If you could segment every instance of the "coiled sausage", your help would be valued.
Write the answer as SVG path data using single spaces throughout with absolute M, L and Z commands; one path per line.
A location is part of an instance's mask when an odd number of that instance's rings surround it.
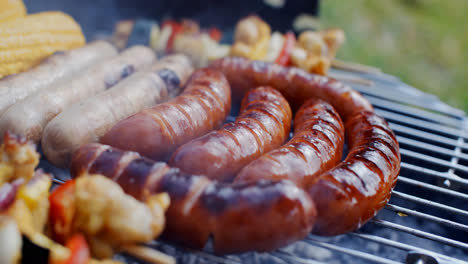
M 259 87 L 248 92 L 241 105 L 241 112 L 235 122 L 226 124 L 220 129 L 209 133 L 201 137 L 191 141 L 179 147 L 173 155 L 169 164 L 191 174 L 199 174 L 221 181 L 230 181 L 240 169 L 252 160 L 284 143 L 289 134 L 292 113 L 288 103 L 278 91 L 270 87 Z

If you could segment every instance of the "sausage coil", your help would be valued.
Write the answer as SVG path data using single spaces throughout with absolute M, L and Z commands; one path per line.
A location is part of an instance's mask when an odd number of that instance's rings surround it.
M 235 122 L 226 124 L 220 129 L 209 133 L 201 137 L 191 141 L 179 147 L 173 155 L 169 164 L 188 173 L 203 175 L 211 179 L 222 181 L 230 181 L 238 171 L 248 163 L 263 154 L 283 144 L 288 137 L 289 133 L 292 114 L 288 103 L 278 91 L 270 87 L 259 87 L 248 92 L 241 105 L 241 112 Z
M 183 93 L 179 96 L 170 101 L 142 111 L 119 122 L 101 138 L 101 142 L 121 149 L 135 151 L 154 160 L 163 160 L 168 159 L 173 151 L 179 146 L 220 126 L 229 113 L 231 104 L 230 87 L 223 74 L 216 70 L 210 69 L 202 69 L 195 72 L 189 80 Z
M 236 182 L 255 181 L 261 179 L 270 179 L 274 180 L 285 179 L 289 179 L 302 188 L 309 178 L 315 178 L 321 173 L 337 165 L 341 160 L 344 141 L 344 126 L 341 119 L 332 106 L 323 101 L 315 99 L 309 99 L 297 112 L 294 121 L 294 135 L 291 140 L 281 147 L 273 150 L 248 164 L 241 171 L 234 180 Z
M 167 192 L 171 199 L 171 205 L 166 213 L 167 225 L 164 232 L 168 238 L 196 248 L 203 248 L 211 235 L 213 239 L 214 250 L 219 254 L 241 252 L 250 250 L 263 251 L 272 250 L 303 238 L 310 232 L 316 213 L 315 207 L 306 193 L 289 181 L 265 181 L 227 185 L 213 181 L 203 176 L 196 176 L 183 173 L 178 168 L 172 168 L 163 162 L 157 162 L 141 157 L 136 152 L 125 152 L 108 146 L 95 143 L 91 143 L 80 148 L 75 154 L 72 160 L 71 169 L 72 176 L 76 177 L 85 172 L 104 175 L 114 180 L 128 193 L 138 199 L 144 200 L 147 195 L 154 192 Z
M 229 57 L 214 61 L 210 67 L 223 71 L 231 86 L 234 100 L 253 87 L 264 85 L 268 85 L 280 91 L 287 99 L 293 109 L 297 109 L 307 100 L 311 98 L 321 99 L 328 102 L 335 108 L 345 124 L 345 132 L 348 142 L 349 153 L 345 160 L 329 171 L 317 177 L 307 177 L 308 181 L 303 186 L 317 205 L 317 223 L 314 228 L 313 232 L 322 235 L 335 235 L 344 233 L 358 228 L 378 212 L 387 202 L 399 172 L 400 166 L 400 160 L 399 145 L 393 132 L 389 127 L 385 120 L 375 114 L 371 105 L 360 93 L 337 81 L 326 77 L 310 74 L 296 68 L 291 68 L 260 61 L 250 61 L 246 59 Z

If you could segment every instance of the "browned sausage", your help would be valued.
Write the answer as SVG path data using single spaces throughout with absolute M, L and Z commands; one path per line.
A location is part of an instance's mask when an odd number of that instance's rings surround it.
M 101 142 L 124 150 L 136 151 L 145 156 L 155 160 L 164 160 L 169 158 L 171 153 L 179 146 L 194 138 L 198 137 L 220 126 L 230 111 L 231 102 L 230 87 L 222 73 L 212 69 L 202 69 L 195 72 L 189 80 L 184 92 L 173 100 L 142 111 L 119 122 L 101 138 Z
M 292 114 L 288 103 L 278 91 L 270 87 L 259 87 L 248 92 L 241 105 L 241 112 L 235 122 L 226 124 L 220 129 L 209 133 L 185 144 L 176 150 L 169 164 L 191 174 L 200 174 L 219 181 L 230 181 L 238 171 L 248 163 L 265 153 L 283 144 L 288 137 L 290 128 Z
M 71 171 L 74 178 L 85 172 L 104 175 L 119 183 L 125 191 L 138 199 L 145 199 L 146 195 L 156 192 L 168 192 L 171 199 L 171 205 L 167 212 L 167 226 L 165 230 L 165 235 L 172 240 L 181 242 L 192 247 L 203 248 L 211 235 L 216 253 L 231 253 L 251 250 L 266 251 L 275 249 L 305 237 L 311 231 L 316 213 L 314 205 L 306 193 L 289 181 L 261 181 L 257 182 L 226 185 L 212 181 L 205 177 L 185 174 L 178 169 L 169 167 L 164 162 L 156 162 L 141 157 L 133 152 L 124 152 L 107 146 L 94 143 L 83 146 L 76 152 L 72 161 Z
M 260 179 L 287 179 L 291 180 L 299 186 L 303 187 L 306 182 L 306 178 L 316 177 L 325 171 L 337 165 L 341 160 L 344 141 L 344 126 L 340 118 L 331 105 L 323 101 L 315 99 L 310 99 L 297 111 L 294 121 L 294 136 L 290 141 L 281 147 L 273 150 L 248 164 L 235 178 L 234 182 L 256 181 Z
M 309 182 L 303 185 L 317 204 L 318 216 L 314 232 L 321 235 L 337 235 L 358 228 L 373 216 L 387 203 L 392 188 L 399 173 L 400 165 L 400 159 L 399 146 L 393 133 L 386 122 L 375 114 L 371 105 L 362 95 L 339 82 L 326 77 L 310 74 L 296 68 L 289 68 L 265 62 L 251 61 L 241 58 L 223 58 L 212 63 L 211 67 L 223 72 L 231 85 L 234 100 L 252 87 L 263 85 L 269 85 L 278 90 L 286 97 L 293 108 L 297 108 L 306 100 L 313 98 L 323 99 L 333 105 L 345 123 L 345 133 L 348 140 L 349 153 L 344 161 L 331 170 L 317 177 L 311 177 Z
M 239 101 L 248 89 L 260 86 L 270 86 L 280 91 L 286 98 L 290 104 L 293 110 L 297 110 L 305 101 L 311 98 L 317 98 L 331 103 L 340 115 L 344 123 L 350 117 L 359 112 L 364 110 L 369 111 L 373 110 L 371 104 L 358 92 L 338 81 L 324 76 L 311 74 L 304 71 L 298 68 L 290 67 L 284 67 L 279 65 L 261 61 L 251 61 L 247 59 L 238 57 L 228 57 L 212 62 L 211 67 L 222 71 L 228 80 L 231 87 L 234 103 Z
M 332 235 L 341 234 L 358 228 L 377 213 L 388 202 L 392 189 L 396 183 L 400 167 L 400 158 L 399 147 L 394 134 L 384 119 L 371 112 L 361 112 L 345 123 L 349 153 L 345 160 L 336 167 L 308 183 L 306 189 L 317 206 L 318 214 L 317 222 L 313 232 L 321 235 Z

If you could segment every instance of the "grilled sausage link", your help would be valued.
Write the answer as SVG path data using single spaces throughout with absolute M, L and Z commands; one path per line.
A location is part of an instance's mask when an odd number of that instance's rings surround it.
M 147 195 L 156 192 L 167 192 L 171 199 L 171 205 L 166 213 L 167 221 L 165 232 L 166 237 L 196 248 L 203 248 L 211 235 L 213 236 L 214 250 L 218 253 L 233 253 L 253 250 L 260 251 L 266 251 L 275 249 L 305 237 L 311 231 L 316 213 L 314 205 L 306 193 L 289 181 L 263 181 L 252 183 L 245 183 L 228 185 L 212 181 L 203 176 L 195 176 L 182 173 L 178 168 L 172 168 L 161 162 L 156 162 L 141 157 L 134 152 L 126 152 L 104 145 L 93 143 L 81 147 L 75 154 L 71 163 L 71 170 L 72 176 L 76 177 L 86 172 L 104 175 L 114 180 L 128 193 L 143 201 Z
M 231 85 L 234 100 L 253 87 L 264 85 L 269 85 L 278 90 L 287 98 L 293 109 L 297 109 L 303 102 L 311 98 L 317 98 L 327 101 L 335 108 L 345 124 L 345 132 L 349 145 L 349 153 L 344 161 L 331 170 L 317 177 L 306 177 L 311 181 L 302 184 L 317 205 L 318 217 L 314 232 L 321 235 L 337 235 L 358 228 L 373 216 L 387 203 L 392 188 L 399 173 L 400 165 L 400 159 L 399 146 L 393 133 L 386 122 L 375 114 L 371 105 L 363 96 L 349 87 L 335 80 L 307 73 L 299 69 L 285 67 L 265 62 L 251 61 L 241 58 L 224 58 L 213 62 L 210 66 L 223 72 Z
M 291 67 L 286 67 L 262 61 L 251 61 L 247 59 L 238 57 L 227 57 L 214 61 L 209 67 L 217 69 L 224 73 L 231 86 L 233 103 L 239 102 L 242 97 L 248 89 L 260 86 L 270 86 L 280 91 L 286 98 L 295 112 L 305 101 L 311 98 L 321 99 L 330 103 L 337 111 L 344 122 L 350 117 L 361 111 L 373 111 L 372 105 L 358 92 L 338 81 L 324 76 L 311 74 L 297 68 Z
M 202 69 L 195 72 L 189 80 L 183 93 L 179 96 L 170 101 L 142 111 L 119 122 L 107 133 L 101 138 L 101 142 L 121 149 L 135 151 L 154 160 L 163 160 L 168 159 L 174 150 L 179 146 L 220 126 L 230 111 L 231 99 L 229 84 L 221 72 L 211 69 Z
M 332 169 L 307 183 L 305 188 L 317 206 L 318 213 L 317 222 L 314 228 L 313 232 L 320 235 L 337 235 L 357 229 L 368 220 L 377 214 L 379 210 L 383 208 L 388 201 L 400 170 L 400 156 L 399 147 L 394 134 L 384 119 L 371 112 L 361 112 L 350 119 L 345 124 L 349 153 L 345 160 Z
M 113 87 L 81 102 L 70 106 L 48 123 L 44 131 L 41 143 L 43 151 L 49 161 L 57 166 L 64 167 L 68 166 L 73 152 L 85 143 L 96 142 L 118 122 L 144 109 L 166 101 L 177 95 L 193 71 L 190 61 L 185 55 L 173 55 L 164 58 L 157 62 L 149 69 L 133 74 Z
M 97 63 L 116 55 L 117 51 L 111 44 L 103 41 L 96 41 L 74 50 L 63 52 L 57 52 L 45 60 L 37 66 L 25 72 L 5 77 L 0 82 L 0 115 L 6 111 L 9 107 L 24 98 L 38 91 L 51 87 L 54 83 L 72 78 L 77 73 Z
M 281 147 L 273 150 L 253 161 L 243 168 L 234 180 L 235 182 L 256 181 L 263 179 L 270 179 L 274 180 L 285 179 L 289 179 L 301 187 L 303 187 L 307 178 L 313 178 L 318 176 L 323 172 L 337 165 L 341 160 L 344 141 L 344 126 L 339 116 L 330 104 L 320 100 L 314 99 L 309 99 L 297 112 L 294 121 L 294 135 L 291 140 Z
M 213 180 L 226 181 L 232 180 L 236 173 L 248 163 L 265 153 L 283 144 L 288 137 L 290 128 L 292 114 L 288 102 L 278 91 L 270 87 L 259 87 L 248 92 L 244 98 L 241 107 L 241 112 L 235 122 L 226 124 L 220 129 L 209 133 L 185 144 L 176 150 L 169 164 L 188 173 L 204 175 Z
M 48 89 L 43 90 L 31 95 L 12 106 L 0 117 L 0 135 L 9 130 L 14 133 L 24 135 L 29 139 L 38 142 L 47 123 L 68 106 L 92 96 L 111 87 L 137 70 L 143 69 L 150 65 L 154 61 L 155 56 L 151 49 L 143 46 L 135 46 L 125 51 L 121 54 L 104 61 L 90 68 L 86 71 L 80 73 L 69 81 L 63 82 L 59 82 Z

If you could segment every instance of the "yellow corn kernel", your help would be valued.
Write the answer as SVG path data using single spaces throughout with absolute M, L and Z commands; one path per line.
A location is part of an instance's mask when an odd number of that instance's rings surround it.
M 51 55 L 55 52 L 77 48 L 85 44 L 85 39 L 80 27 L 73 18 L 68 15 L 61 12 L 43 12 L 0 24 L 0 78 L 7 75 L 17 73 L 26 70 L 35 65 L 45 58 Z
M 22 0 L 0 0 L 0 23 L 6 22 L 9 21 L 26 16 L 26 9 L 24 4 Z

